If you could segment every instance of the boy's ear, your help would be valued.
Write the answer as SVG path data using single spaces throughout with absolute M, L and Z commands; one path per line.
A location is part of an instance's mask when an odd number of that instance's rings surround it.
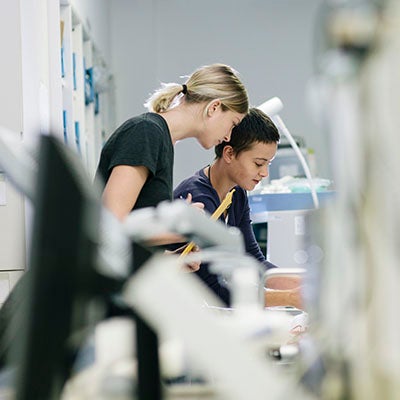
M 225 162 L 230 163 L 234 157 L 234 151 L 232 147 L 233 146 L 227 145 L 223 148 L 223 151 L 222 156 Z

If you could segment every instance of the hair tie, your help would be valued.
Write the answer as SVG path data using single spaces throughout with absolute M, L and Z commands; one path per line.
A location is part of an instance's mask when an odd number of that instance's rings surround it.
M 182 91 L 181 91 L 184 95 L 187 94 L 187 85 L 186 84 L 182 84 Z

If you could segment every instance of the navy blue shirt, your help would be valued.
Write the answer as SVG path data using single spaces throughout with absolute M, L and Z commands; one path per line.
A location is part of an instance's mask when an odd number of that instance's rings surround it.
M 239 228 L 242 233 L 244 239 L 246 252 L 254 257 L 268 269 L 276 266 L 267 261 L 256 240 L 253 229 L 251 225 L 250 210 L 246 191 L 242 188 L 236 185 L 231 204 L 228 210 L 227 219 L 221 215 L 221 221 L 231 226 Z M 202 202 L 207 212 L 211 214 L 217 209 L 221 202 L 217 192 L 212 186 L 209 179 L 204 172 L 203 168 L 190 177 L 182 181 L 174 190 L 174 198 L 186 198 L 189 193 L 192 195 L 192 202 Z M 196 273 L 228 306 L 230 303 L 230 296 L 228 288 L 222 283 L 220 277 L 210 272 L 207 264 L 202 264 L 200 268 Z

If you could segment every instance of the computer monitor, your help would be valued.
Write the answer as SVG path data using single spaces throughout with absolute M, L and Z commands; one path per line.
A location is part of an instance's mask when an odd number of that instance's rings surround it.
M 36 183 L 35 206 L 31 247 L 29 277 L 25 295 L 28 300 L 24 302 L 19 334 L 11 352 L 18 361 L 15 389 L 15 399 L 20 400 L 58 399 L 71 372 L 75 353 L 83 340 L 82 330 L 102 318 L 102 308 L 98 307 L 97 312 L 93 313 L 93 304 L 101 305 L 108 292 L 115 290 L 115 282 L 98 274 L 95 267 L 98 241 L 101 205 L 100 193 L 87 174 L 78 156 L 54 136 L 42 136 L 40 145 L 38 174 Z

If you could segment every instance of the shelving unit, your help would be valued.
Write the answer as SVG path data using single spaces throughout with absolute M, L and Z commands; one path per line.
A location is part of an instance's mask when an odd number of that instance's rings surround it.
M 105 140 L 107 133 L 111 132 L 114 126 L 113 107 L 108 107 L 113 98 L 113 80 L 105 62 L 81 20 L 70 4 L 60 4 L 61 56 L 62 93 L 63 101 L 63 129 L 65 142 L 80 154 L 90 174 L 94 175 L 102 146 Z
M 31 2 L 20 2 L 12 0 L 6 0 L 0 18 L 0 47 L 7 56 L 2 59 L 0 81 L 2 89 L 2 96 L 0 100 L 0 125 L 13 131 L 25 142 L 32 144 L 38 141 L 41 134 L 52 134 L 64 139 L 66 144 L 80 154 L 89 173 L 93 176 L 96 168 L 100 152 L 107 135 L 115 129 L 114 104 L 114 89 L 112 76 L 105 60 L 90 32 L 90 13 L 81 18 L 72 0 L 43 0 L 38 7 Z M 0 171 L 0 180 L 6 193 L 0 205 L 0 239 L 2 243 L 2 250 L 0 254 L 0 306 L 17 280 L 29 266 L 30 244 L 30 236 L 34 208 L 3 174 L 7 171 Z M 93 8 L 98 4 L 93 1 Z

